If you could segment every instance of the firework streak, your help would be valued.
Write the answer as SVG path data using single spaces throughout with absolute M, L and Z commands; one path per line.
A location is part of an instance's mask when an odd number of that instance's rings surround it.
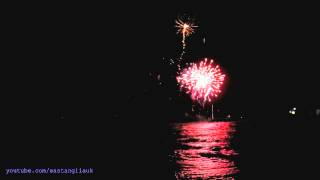
M 183 56 L 185 52 L 186 43 L 185 42 L 186 38 L 195 32 L 195 28 L 199 26 L 195 26 L 193 22 L 189 21 L 186 21 L 186 22 L 180 19 L 178 19 L 174 22 L 176 23 L 175 27 L 179 30 L 177 30 L 177 34 L 181 34 L 182 36 L 182 52 L 179 58 L 179 61 L 181 61 Z M 178 65 L 179 71 L 180 69 L 180 65 Z

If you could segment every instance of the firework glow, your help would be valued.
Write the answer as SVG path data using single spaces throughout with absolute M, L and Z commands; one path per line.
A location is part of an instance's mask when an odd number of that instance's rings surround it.
M 184 20 L 178 19 L 175 21 L 176 25 L 177 26 L 174 26 L 178 28 L 177 33 L 182 35 L 182 45 L 184 50 L 186 45 L 185 41 L 186 37 L 187 37 L 194 33 L 195 32 L 195 28 L 199 26 L 195 26 L 193 22 L 189 21 L 190 22 L 185 21 L 187 22 L 182 21 Z
M 185 21 L 181 19 L 177 19 L 176 21 L 175 19 L 175 26 L 177 29 L 177 34 L 181 34 L 182 36 L 182 52 L 180 56 L 179 61 L 181 61 L 183 56 L 185 52 L 186 42 L 185 43 L 186 38 L 195 32 L 195 28 L 199 26 L 197 26 L 193 23 L 195 22 L 189 21 Z M 178 68 L 180 71 L 180 64 L 178 64 Z
M 187 94 L 190 94 L 192 100 L 198 101 L 199 103 L 203 105 L 207 103 L 211 103 L 221 94 L 222 90 L 222 86 L 225 80 L 226 75 L 221 72 L 220 65 L 214 64 L 213 60 L 208 61 L 207 58 L 199 63 L 193 63 L 188 67 L 184 69 L 180 72 L 176 78 L 179 84 L 181 89 L 185 90 Z

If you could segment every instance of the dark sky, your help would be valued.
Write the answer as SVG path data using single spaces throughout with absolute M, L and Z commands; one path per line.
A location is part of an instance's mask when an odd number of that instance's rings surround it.
M 96 116 L 106 118 L 118 113 L 124 113 L 126 107 L 145 107 L 149 103 L 157 104 L 160 108 L 164 98 L 168 98 L 177 88 L 167 84 L 160 88 L 156 84 L 147 74 L 157 72 L 168 73 L 168 67 L 162 64 L 162 57 L 175 58 L 180 54 L 180 37 L 175 34 L 174 21 L 177 16 L 186 13 L 194 17 L 199 27 L 194 35 L 188 38 L 187 53 L 188 61 L 192 61 L 205 57 L 215 58 L 227 72 L 230 78 L 228 89 L 219 103 L 231 108 L 242 107 L 254 111 L 263 107 L 287 108 L 288 106 L 298 104 L 304 106 L 314 105 L 319 102 L 319 89 L 317 85 L 319 74 L 317 70 L 319 34 L 316 24 L 317 13 L 312 5 L 300 4 L 256 4 L 244 3 L 230 4 L 224 3 L 202 4 L 174 3 L 160 4 L 155 3 L 139 4 L 134 3 L 126 5 L 88 5 L 84 4 L 44 5 L 40 8 L 31 8 L 15 7 L 15 10 L 7 13 L 12 40 L 9 46 L 20 48 L 12 53 L 7 63 L 6 74 L 8 84 L 8 106 L 12 114 L 18 109 L 31 117 L 48 118 L 54 119 L 63 114 L 72 118 Z M 202 43 L 202 37 L 206 37 L 206 45 Z
M 189 38 L 186 57 L 196 60 L 203 57 L 214 57 L 228 72 L 230 79 L 229 86 L 224 97 L 218 103 L 234 109 L 240 107 L 252 112 L 262 113 L 267 109 L 273 109 L 274 113 L 287 113 L 287 109 L 291 106 L 306 107 L 316 105 L 319 101 L 319 88 L 316 83 L 319 76 L 317 69 L 318 49 L 317 45 L 318 37 L 316 23 L 316 12 L 310 5 L 298 4 L 222 4 L 200 4 L 161 6 L 157 9 L 151 7 L 140 10 L 133 14 L 130 9 L 130 27 L 134 27 L 132 32 L 124 27 L 120 30 L 123 43 L 128 45 L 126 57 L 118 63 L 124 66 L 123 61 L 128 65 L 129 81 L 135 85 L 130 86 L 134 89 L 133 95 L 139 99 L 135 92 L 139 93 L 143 88 L 148 87 L 150 82 L 144 79 L 146 74 L 151 70 L 164 72 L 168 71 L 166 66 L 158 66 L 161 57 L 176 57 L 180 52 L 180 39 L 175 33 L 173 21 L 178 15 L 185 12 L 195 17 L 199 27 L 197 32 Z M 152 99 L 158 96 L 165 96 L 162 90 L 146 97 Z M 123 84 L 123 92 L 128 92 L 127 83 Z M 201 41 L 204 36 L 207 42 L 204 47 Z M 126 22 L 128 17 L 124 16 L 122 22 Z

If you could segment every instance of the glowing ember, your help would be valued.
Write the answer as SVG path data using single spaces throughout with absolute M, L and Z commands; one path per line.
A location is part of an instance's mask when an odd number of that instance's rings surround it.
M 196 100 L 203 105 L 208 102 L 209 103 L 218 97 L 222 91 L 222 86 L 224 82 L 226 75 L 222 73 L 218 65 L 214 65 L 213 60 L 209 61 L 206 59 L 197 64 L 191 64 L 190 67 L 183 69 L 180 73 L 176 78 L 179 84 L 180 84 L 180 88 L 186 90 L 187 93 L 191 95 L 192 100 Z

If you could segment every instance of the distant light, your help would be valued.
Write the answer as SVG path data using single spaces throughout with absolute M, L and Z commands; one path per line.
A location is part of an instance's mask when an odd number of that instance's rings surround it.
M 296 113 L 294 110 L 290 110 L 289 113 L 293 115 Z
M 319 116 L 320 114 L 320 109 L 316 109 L 316 115 Z
M 294 107 L 293 110 L 296 110 L 296 107 Z

